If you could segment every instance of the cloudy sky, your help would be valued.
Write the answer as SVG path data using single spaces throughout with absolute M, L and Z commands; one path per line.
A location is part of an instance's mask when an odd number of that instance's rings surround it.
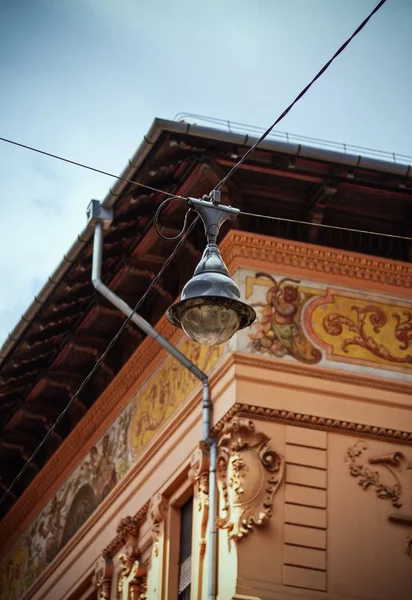
M 184 111 L 268 127 L 378 2 L 373 0 L 190 0 L 0 0 L 0 135 L 119 174 L 156 116 L 173 119 L 176 113 Z M 388 0 L 381 10 L 303 100 L 278 127 L 285 131 L 412 155 L 411 94 L 412 0 Z M 85 224 L 85 210 L 91 198 L 103 199 L 112 183 L 110 179 L 0 142 L 0 344 L 16 323 Z

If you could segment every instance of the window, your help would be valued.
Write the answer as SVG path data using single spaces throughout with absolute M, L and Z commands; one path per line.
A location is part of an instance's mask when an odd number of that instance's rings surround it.
M 180 508 L 180 538 L 179 561 L 179 585 L 178 589 L 179 593 L 178 598 L 180 600 L 190 600 L 191 575 L 192 539 L 193 509 L 193 498 L 191 498 Z

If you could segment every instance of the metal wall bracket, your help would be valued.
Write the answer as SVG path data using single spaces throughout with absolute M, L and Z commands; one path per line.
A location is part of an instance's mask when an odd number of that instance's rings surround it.
M 98 222 L 102 225 L 104 230 L 108 230 L 113 220 L 113 209 L 110 209 L 103 207 L 99 200 L 92 200 L 91 201 L 87 209 L 87 219 L 88 225 L 93 223 L 94 227 Z

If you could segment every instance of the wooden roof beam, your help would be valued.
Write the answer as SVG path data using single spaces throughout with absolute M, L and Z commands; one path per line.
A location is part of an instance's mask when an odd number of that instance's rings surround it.
M 6 493 L 7 497 L 11 499 L 13 503 L 16 500 L 17 496 L 14 492 L 15 491 L 9 489 L 9 487 L 13 478 L 11 477 L 7 483 L 3 475 L 0 475 L 0 489 L 2 493 L 2 496 L 5 492 Z
M 305 218 L 316 224 L 323 224 L 325 212 L 327 206 L 330 199 L 334 197 L 338 190 L 339 183 L 333 180 L 328 180 L 316 187 L 308 196 L 306 202 L 308 209 Z M 308 241 L 311 243 L 317 243 L 320 229 L 318 226 L 314 226 L 308 228 Z
M 0 439 L 0 448 L 16 451 L 21 456 L 24 461 L 27 461 L 32 455 L 34 451 L 38 446 L 40 442 L 40 438 L 24 432 L 16 430 L 13 430 L 13 440 L 9 440 L 3 433 Z M 37 462 L 33 460 L 31 463 L 32 467 L 37 471 L 39 470 L 38 460 Z
M 315 183 L 319 183 L 323 182 L 324 178 L 320 176 L 316 176 L 303 173 L 298 173 L 294 170 L 284 170 L 252 164 L 242 163 L 240 169 L 252 172 L 277 176 L 292 179 Z M 232 168 L 236 163 L 233 161 L 226 159 L 216 159 L 217 163 L 225 167 Z

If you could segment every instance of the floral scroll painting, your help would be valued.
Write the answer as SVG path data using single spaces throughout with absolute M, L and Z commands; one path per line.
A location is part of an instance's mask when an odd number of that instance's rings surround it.
M 395 379 L 406 379 L 412 376 L 412 303 L 404 300 L 378 294 L 365 293 L 361 291 L 335 287 L 322 283 L 298 279 L 270 273 L 241 270 L 237 275 L 243 290 L 245 300 L 257 310 L 257 320 L 250 330 L 241 334 L 239 348 L 241 350 L 305 364 L 315 365 Z

